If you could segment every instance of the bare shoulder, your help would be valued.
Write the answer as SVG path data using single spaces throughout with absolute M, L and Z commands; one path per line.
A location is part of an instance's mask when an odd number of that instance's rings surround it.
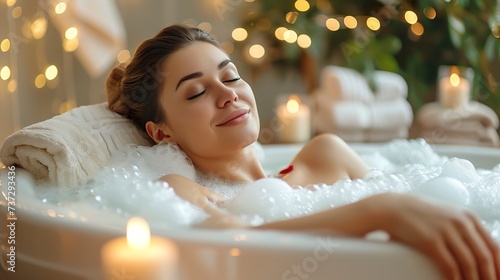
M 203 204 L 208 201 L 217 202 L 221 201 L 224 199 L 222 196 L 215 192 L 184 176 L 176 174 L 167 174 L 160 178 L 160 180 L 166 181 L 174 190 L 176 194 L 184 199 L 197 205 Z
M 312 177 L 311 179 L 315 181 L 320 180 L 325 183 L 332 183 L 343 178 L 349 178 L 353 179 L 362 177 L 366 171 L 367 167 L 355 151 L 351 149 L 349 145 L 345 141 L 335 134 L 320 134 L 307 143 L 297 155 L 293 162 L 307 174 Z

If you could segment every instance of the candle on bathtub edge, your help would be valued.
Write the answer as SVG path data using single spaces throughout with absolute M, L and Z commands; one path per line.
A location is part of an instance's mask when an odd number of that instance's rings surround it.
M 311 114 L 309 108 L 305 104 L 301 103 L 299 97 L 292 95 L 285 104 L 280 104 L 277 110 L 277 115 L 280 122 L 280 128 L 278 132 L 278 137 L 280 141 L 289 143 L 298 142 L 305 142 L 310 139 L 311 129 Z
M 104 277 L 105 280 L 118 279 L 164 280 L 178 280 L 177 263 L 177 248 L 174 243 L 166 239 L 150 235 L 149 227 L 146 221 L 141 218 L 135 217 L 129 220 L 127 226 L 127 236 L 114 239 L 103 245 L 101 252 L 101 259 Z
M 466 78 L 462 77 L 455 73 L 450 74 L 452 75 L 441 78 L 439 85 L 439 99 L 442 107 L 447 108 L 457 108 L 462 107 L 468 104 L 470 92 L 470 82 Z

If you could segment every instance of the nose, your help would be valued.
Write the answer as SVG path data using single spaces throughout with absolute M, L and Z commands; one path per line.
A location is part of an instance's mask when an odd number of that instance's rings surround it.
M 231 88 L 223 84 L 221 84 L 219 97 L 217 101 L 217 105 L 219 108 L 223 108 L 228 105 L 238 100 L 238 96 L 235 91 Z

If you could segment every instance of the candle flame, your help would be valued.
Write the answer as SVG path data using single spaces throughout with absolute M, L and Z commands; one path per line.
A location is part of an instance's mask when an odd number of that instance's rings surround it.
M 288 112 L 294 114 L 298 112 L 300 106 L 299 101 L 294 98 L 290 98 L 287 102 L 287 106 L 286 104 L 287 110 Z
M 460 83 L 460 77 L 455 73 L 454 73 L 450 75 L 450 82 L 452 86 L 457 87 Z
M 127 242 L 130 247 L 134 249 L 139 249 L 144 248 L 148 246 L 150 242 L 150 229 L 148 223 L 143 219 L 139 217 L 133 217 L 128 221 L 127 226 Z

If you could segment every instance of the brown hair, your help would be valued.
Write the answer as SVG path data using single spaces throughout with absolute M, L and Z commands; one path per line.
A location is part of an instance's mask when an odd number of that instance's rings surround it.
M 145 125 L 149 120 L 158 123 L 163 122 L 164 115 L 158 101 L 162 83 L 161 66 L 163 61 L 175 52 L 198 41 L 207 42 L 217 47 L 222 50 L 221 45 L 205 31 L 194 27 L 190 27 L 182 25 L 173 25 L 163 29 L 153 37 L 142 42 L 136 50 L 131 62 L 127 65 L 118 65 L 112 70 L 107 79 L 106 87 L 109 109 L 132 120 L 135 125 L 142 131 L 145 132 Z

